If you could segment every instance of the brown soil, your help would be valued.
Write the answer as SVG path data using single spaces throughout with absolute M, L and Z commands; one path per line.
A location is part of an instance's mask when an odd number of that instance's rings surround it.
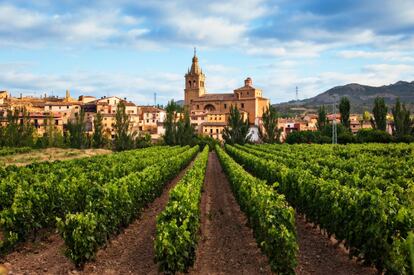
M 148 206 L 143 212 L 140 217 L 128 226 L 123 232 L 116 236 L 108 243 L 106 247 L 97 252 L 96 261 L 86 264 L 83 270 L 78 270 L 63 253 L 65 248 L 63 240 L 56 234 L 51 234 L 47 236 L 42 240 L 32 243 L 25 243 L 16 251 L 6 256 L 4 260 L 5 266 L 15 274 L 158 274 L 158 268 L 154 261 L 154 252 L 153 243 L 155 235 L 156 217 L 165 207 L 168 201 L 168 191 L 181 179 L 185 172 L 192 164 L 190 164 L 187 168 L 180 172 L 178 176 L 167 184 L 163 194 Z
M 0 164 L 7 165 L 11 165 L 22 166 L 30 164 L 34 162 L 53 161 L 58 160 L 75 159 L 73 158 L 90 157 L 96 155 L 112 153 L 112 150 L 102 149 L 74 149 L 52 148 L 34 150 L 30 152 L 19 154 L 11 155 L 0 157 Z
M 211 152 L 209 157 L 203 196 L 201 202 L 201 238 L 198 245 L 196 262 L 194 268 L 189 271 L 193 274 L 270 274 L 270 268 L 267 262 L 267 258 L 262 254 L 256 243 L 251 229 L 246 226 L 247 221 L 245 215 L 241 211 L 231 191 L 229 183 L 223 172 L 215 152 Z
M 154 260 L 154 251 L 153 244 L 155 233 L 156 217 L 164 208 L 168 200 L 168 192 L 179 180 L 184 175 L 185 169 L 172 181 L 168 183 L 163 194 L 147 207 L 141 216 L 120 234 L 114 237 L 106 246 L 98 252 L 96 261 L 88 263 L 83 270 L 78 270 L 63 253 L 65 246 L 60 236 L 55 233 L 46 232 L 35 242 L 28 242 L 19 246 L 17 250 L 0 260 L 4 265 L 0 264 L 0 268 L 6 268 L 15 274 L 158 274 L 158 268 Z M 216 153 L 210 153 L 201 203 L 201 235 L 198 246 L 195 266 L 189 270 L 191 274 L 271 274 L 266 258 L 260 251 L 253 236 L 252 230 L 248 227 L 245 215 L 241 212 L 219 163 Z M 307 223 L 302 216 L 297 216 L 296 225 L 300 250 L 298 260 L 299 264 L 296 270 L 296 274 L 333 274 L 337 275 L 360 274 L 377 274 L 376 269 L 363 266 L 354 259 L 350 260 L 345 249 L 324 235 L 311 224 Z
M 298 236 L 299 248 L 299 256 L 298 258 L 299 264 L 296 270 L 296 274 L 318 274 L 353 275 L 361 274 L 362 275 L 377 274 L 377 270 L 375 268 L 363 266 L 354 259 L 350 259 L 348 254 L 344 247 L 337 245 L 333 238 L 330 239 L 311 224 L 307 223 L 303 217 L 297 215 L 296 220 L 296 227 Z

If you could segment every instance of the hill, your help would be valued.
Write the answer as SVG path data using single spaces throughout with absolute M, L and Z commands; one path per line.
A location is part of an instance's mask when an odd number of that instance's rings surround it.
M 338 102 L 341 97 L 348 97 L 351 103 L 351 112 L 356 113 L 361 113 L 366 110 L 371 111 L 376 97 L 383 97 L 387 105 L 390 107 L 394 104 L 397 98 L 407 105 L 411 111 L 414 111 L 414 82 L 399 81 L 393 84 L 376 87 L 353 83 L 342 86 L 338 86 L 330 89 L 314 97 L 302 100 L 286 102 L 286 103 L 275 104 L 279 111 L 283 113 L 314 112 L 319 106 L 324 105 L 332 106 L 334 95 L 335 95 Z

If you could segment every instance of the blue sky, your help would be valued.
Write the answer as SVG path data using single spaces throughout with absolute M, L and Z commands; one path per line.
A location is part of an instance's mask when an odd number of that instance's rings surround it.
M 126 97 L 139 104 L 153 104 L 153 92 L 157 93 L 158 103 L 166 103 L 170 98 L 183 99 L 184 75 L 190 65 L 194 46 L 196 46 L 201 66 L 206 76 L 206 85 L 208 92 L 229 92 L 241 86 L 247 76 L 252 77 L 254 86 L 263 89 L 265 96 L 270 98 L 273 103 L 295 99 L 295 87 L 299 86 L 299 98 L 311 97 L 334 86 L 350 83 L 358 83 L 377 86 L 390 84 L 399 80 L 414 81 L 414 0 L 327 0 L 323 1 L 299 0 L 231 0 L 227 1 L 213 0 L 208 1 L 170 0 L 71 1 L 67 0 L 55 1 L 48 0 L 28 1 L 0 1 L 0 90 L 8 90 L 13 94 L 39 95 L 44 93 L 62 96 L 67 88 L 75 97 L 84 94 L 99 96 L 114 95 Z

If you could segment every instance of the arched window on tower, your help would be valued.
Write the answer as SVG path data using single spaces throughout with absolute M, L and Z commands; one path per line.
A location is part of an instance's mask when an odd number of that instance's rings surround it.
M 194 79 L 193 84 L 194 89 L 196 86 L 196 81 Z
M 188 87 L 191 88 L 191 81 L 192 80 L 188 81 Z

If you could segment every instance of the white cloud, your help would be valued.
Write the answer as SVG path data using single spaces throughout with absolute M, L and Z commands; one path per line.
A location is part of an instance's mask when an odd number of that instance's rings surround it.
M 2 30 L 9 31 L 33 28 L 42 25 L 46 20 L 45 16 L 41 14 L 27 10 L 23 9 L 17 8 L 11 5 L 4 4 L 0 6 L 0 29 Z
M 393 61 L 414 62 L 414 57 L 406 54 L 407 53 L 395 51 L 373 51 L 351 50 L 345 50 L 343 51 L 338 52 L 338 56 L 348 59 L 358 58 L 377 59 L 388 60 Z
M 67 74 L 36 74 L 19 70 L 7 70 L 3 68 L 0 71 L 0 83 L 2 83 L 2 89 L 9 90 L 12 94 L 16 95 L 20 93 L 35 95 L 39 96 L 45 93 L 63 96 L 66 89 L 70 89 L 75 97 L 84 94 L 99 96 L 115 95 L 127 98 L 134 101 L 138 104 L 152 104 L 154 91 L 161 103 L 165 103 L 170 99 L 180 99 L 184 97 L 183 86 L 184 81 L 182 75 L 167 73 L 154 73 L 148 76 L 125 74 L 101 73 L 95 73 L 80 71 Z M 165 80 L 160 83 L 159 79 Z
M 261 0 L 230 0 L 225 2 L 221 1 L 217 2 L 213 2 L 208 5 L 208 10 L 214 14 L 229 17 L 236 21 L 242 21 L 254 19 L 267 14 L 272 11 L 278 8 L 265 6 L 265 1 Z

